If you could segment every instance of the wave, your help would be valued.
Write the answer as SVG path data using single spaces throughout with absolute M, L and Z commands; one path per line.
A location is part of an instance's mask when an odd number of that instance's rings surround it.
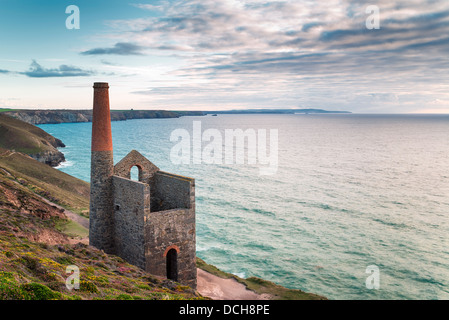
M 65 161 L 63 162 L 56 167 L 54 168 L 57 169 L 61 169 L 69 167 L 71 167 L 75 164 L 74 163 L 73 161 Z
M 244 272 L 233 272 L 232 274 L 240 278 L 245 279 L 246 279 L 246 273 Z

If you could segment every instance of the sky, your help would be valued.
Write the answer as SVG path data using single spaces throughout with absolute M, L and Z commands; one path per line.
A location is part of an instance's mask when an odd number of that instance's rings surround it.
M 364 1 L 344 0 L 311 1 L 307 0 L 168 0 L 155 1 L 123 0 L 70 0 L 0 0 L 0 108 L 51 109 L 92 109 L 93 82 L 109 82 L 111 109 L 219 110 L 269 108 L 316 108 L 330 110 L 345 110 L 357 113 L 449 113 L 449 0 Z M 65 11 L 70 4 L 79 8 L 79 20 L 74 20 L 74 11 Z M 73 25 L 79 21 L 79 28 L 67 28 Z

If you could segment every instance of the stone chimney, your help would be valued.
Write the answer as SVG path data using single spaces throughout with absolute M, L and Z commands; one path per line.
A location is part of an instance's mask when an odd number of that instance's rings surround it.
M 89 237 L 90 245 L 103 250 L 107 253 L 114 253 L 113 222 L 113 205 L 112 182 L 112 177 L 114 169 L 113 162 L 113 152 L 111 128 L 110 108 L 109 103 L 108 83 L 95 82 L 93 87 L 94 89 L 93 108 L 92 131 L 91 158 L 91 180 Z

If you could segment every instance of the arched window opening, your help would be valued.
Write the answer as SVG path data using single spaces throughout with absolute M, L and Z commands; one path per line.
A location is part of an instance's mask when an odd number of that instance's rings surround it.
M 137 166 L 133 166 L 130 171 L 130 176 L 131 180 L 138 181 L 140 181 L 140 168 Z
M 167 279 L 173 280 L 174 281 L 178 281 L 178 272 L 177 257 L 177 253 L 176 249 L 170 249 L 167 254 L 166 257 L 166 265 Z

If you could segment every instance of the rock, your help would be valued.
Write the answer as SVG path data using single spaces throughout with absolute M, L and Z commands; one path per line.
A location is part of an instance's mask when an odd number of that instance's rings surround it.
M 66 160 L 64 154 L 56 150 L 55 151 L 49 150 L 48 150 L 41 153 L 35 154 L 30 154 L 30 157 L 42 163 L 44 163 L 53 167 L 55 167 L 59 165 Z

